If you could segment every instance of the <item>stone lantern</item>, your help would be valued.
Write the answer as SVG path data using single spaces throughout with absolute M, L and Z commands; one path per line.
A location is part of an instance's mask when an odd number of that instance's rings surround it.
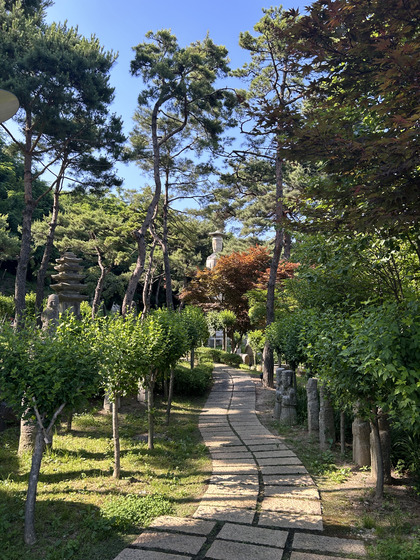
M 50 287 L 57 293 L 59 300 L 59 310 L 61 314 L 70 309 L 77 317 L 80 317 L 80 303 L 87 298 L 80 293 L 86 288 L 82 283 L 84 276 L 82 273 L 83 268 L 79 263 L 83 260 L 76 257 L 74 253 L 70 252 L 66 252 L 58 259 L 56 259 L 57 264 L 54 268 L 58 271 L 58 274 L 52 275 L 52 279 L 58 283 Z

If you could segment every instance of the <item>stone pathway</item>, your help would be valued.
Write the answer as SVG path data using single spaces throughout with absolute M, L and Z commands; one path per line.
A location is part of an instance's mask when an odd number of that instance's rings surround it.
M 199 427 L 212 458 L 213 472 L 207 489 L 193 518 L 179 518 L 167 516 L 158 518 L 127 548 L 118 555 L 114 560 L 339 560 L 365 557 L 363 541 L 323 536 L 321 504 L 318 491 L 307 471 L 295 454 L 287 448 L 281 437 L 272 435 L 258 420 L 255 410 L 255 383 L 246 373 L 224 366 L 216 366 L 214 374 L 215 381 L 213 389 L 200 416 Z

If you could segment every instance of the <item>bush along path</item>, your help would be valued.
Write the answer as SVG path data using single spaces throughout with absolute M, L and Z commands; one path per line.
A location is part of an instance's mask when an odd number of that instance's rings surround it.
M 225 366 L 215 365 L 215 383 L 200 417 L 200 431 L 212 457 L 213 471 L 208 487 L 193 517 L 183 518 L 165 516 L 158 518 L 128 547 L 119 554 L 115 560 L 199 560 L 203 559 L 226 560 L 338 560 L 349 558 L 363 558 L 366 554 L 363 541 L 323 536 L 322 512 L 318 490 L 299 458 L 287 448 L 281 437 L 272 435 L 258 420 L 255 410 L 255 382 L 245 373 Z

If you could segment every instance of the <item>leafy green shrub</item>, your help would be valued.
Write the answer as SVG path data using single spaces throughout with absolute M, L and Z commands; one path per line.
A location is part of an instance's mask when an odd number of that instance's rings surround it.
M 373 560 L 418 560 L 420 557 L 420 535 L 419 532 L 413 540 L 405 540 L 392 538 L 380 541 L 370 554 L 370 558 Z
M 8 296 L 0 295 L 0 320 L 7 319 L 11 319 L 14 317 L 15 309 L 14 300 L 13 296 Z
M 208 347 L 200 347 L 196 349 L 196 355 L 198 359 L 199 363 L 211 362 L 216 363 L 221 363 L 222 361 L 221 355 L 222 351 L 221 350 Z
M 221 351 L 220 354 L 221 362 L 230 366 L 234 367 L 238 367 L 242 363 L 242 359 L 240 355 Z
M 12 319 L 15 314 L 15 305 L 13 296 L 8 296 L 0 295 L 0 321 L 4 319 Z M 27 316 L 35 317 L 35 302 L 36 296 L 35 292 L 31 292 L 25 296 L 26 307 L 25 312 Z
M 212 379 L 212 371 L 213 367 L 211 363 L 201 363 L 192 370 L 188 367 L 180 365 L 176 366 L 175 370 L 174 385 L 174 394 L 185 396 L 191 395 L 192 396 L 199 396 L 204 394 L 209 389 Z
M 162 495 L 154 494 L 143 496 L 129 494 L 127 495 L 114 497 L 107 501 L 101 511 L 102 516 L 110 522 L 112 526 L 122 530 L 127 530 L 134 526 L 146 526 L 155 518 L 162 515 L 171 515 L 174 511 L 172 503 Z

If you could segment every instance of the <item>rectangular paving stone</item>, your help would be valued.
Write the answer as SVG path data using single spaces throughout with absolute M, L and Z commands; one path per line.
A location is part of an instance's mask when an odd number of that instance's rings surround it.
M 256 508 L 257 500 L 257 496 L 243 495 L 224 495 L 204 494 L 199 504 L 206 507 L 227 508 L 254 509 Z
M 271 548 L 266 546 L 238 543 L 228 541 L 216 540 L 211 546 L 205 557 L 217 560 L 279 560 L 279 550 L 275 548 Z
M 210 507 L 202 506 L 200 505 L 193 516 L 194 518 L 211 519 L 222 521 L 226 521 L 238 523 L 244 523 L 251 524 L 253 521 L 255 513 L 253 509 L 249 509 Z
M 257 485 L 251 486 L 247 486 L 231 483 L 227 483 L 225 484 L 209 484 L 206 491 L 204 495 L 207 496 L 211 495 L 230 496 L 257 496 L 259 490 Z
M 252 452 L 265 451 L 271 451 L 286 450 L 287 448 L 285 445 L 280 442 L 278 443 L 273 443 L 272 441 L 268 441 L 264 444 L 252 445 L 248 445 L 248 446 Z
M 345 539 L 334 537 L 330 537 L 318 535 L 313 535 L 302 533 L 300 533 L 295 535 L 293 543 L 293 549 L 309 550 L 312 552 L 329 552 L 342 555 L 353 555 L 364 556 L 366 552 L 364 544 L 362 541 L 354 539 Z
M 258 471 L 256 465 L 252 466 L 253 465 L 236 465 L 232 464 L 231 466 L 217 466 L 213 465 L 213 474 L 226 474 L 230 473 L 234 474 L 238 473 L 239 474 L 257 474 Z
M 140 548 L 146 548 L 163 549 L 163 551 L 176 552 L 191 554 L 197 554 L 206 540 L 206 538 L 201 536 L 196 536 L 146 530 L 133 542 L 133 546 Z
M 154 528 L 166 531 L 174 531 L 186 533 L 202 535 L 204 536 L 209 534 L 213 529 L 216 523 L 209 521 L 197 519 L 166 516 L 162 516 L 157 518 L 149 525 L 149 529 Z
M 222 474 L 213 474 L 210 479 L 210 483 L 224 483 L 222 484 L 232 483 L 247 486 L 259 486 L 259 483 L 257 474 L 233 474 L 226 473 Z
M 258 438 L 243 438 L 244 443 L 250 447 L 258 445 L 267 445 L 272 444 L 276 440 L 272 439 L 271 439 L 266 436 L 262 436 Z
M 314 483 L 311 477 L 307 474 L 296 475 L 292 474 L 286 475 L 264 475 L 263 480 L 265 485 L 293 486 L 313 486 Z
M 275 497 L 268 496 L 263 499 L 261 506 L 262 511 L 280 511 L 296 513 L 300 514 L 300 513 L 312 515 L 321 515 L 321 504 L 319 500 L 313 500 L 289 498 Z
M 122 551 L 114 560 L 191 560 L 191 556 L 169 554 L 167 553 L 146 550 L 136 549 L 131 549 L 127 548 Z
M 252 454 L 244 448 L 244 450 L 233 451 L 228 449 L 224 449 L 220 450 L 216 449 L 211 449 L 210 452 L 213 459 L 240 459 L 238 460 L 247 459 L 253 459 Z
M 264 489 L 264 493 L 266 497 L 271 496 L 293 498 L 297 498 L 314 499 L 319 500 L 319 494 L 318 490 L 315 486 L 309 487 L 301 487 L 275 486 L 271 486 L 265 485 Z
M 257 527 L 242 526 L 236 524 L 226 523 L 218 534 L 217 539 L 236 541 L 267 545 L 278 548 L 284 548 L 288 533 L 287 531 L 276 530 Z
M 297 514 L 272 511 L 264 511 L 259 514 L 258 526 L 266 526 L 270 527 L 274 526 L 283 529 L 297 529 L 323 531 L 322 517 L 318 516 L 302 514 Z
M 213 459 L 213 464 L 215 467 L 220 466 L 229 466 L 234 465 L 238 467 L 245 466 L 250 466 L 248 465 L 256 466 L 255 460 L 254 460 L 251 455 L 251 458 L 241 459 L 233 458 Z
M 262 466 L 261 471 L 263 475 L 277 475 L 298 474 L 308 474 L 308 472 L 303 465 L 278 465 L 276 466 Z
M 283 449 L 285 450 L 265 451 L 255 451 L 253 452 L 255 456 L 257 459 L 274 458 L 295 457 L 297 456 L 289 449 Z
M 271 458 L 258 458 L 258 462 L 260 466 L 265 466 L 288 465 L 301 465 L 302 463 L 298 457 L 289 456 L 285 457 L 277 458 L 279 457 Z

